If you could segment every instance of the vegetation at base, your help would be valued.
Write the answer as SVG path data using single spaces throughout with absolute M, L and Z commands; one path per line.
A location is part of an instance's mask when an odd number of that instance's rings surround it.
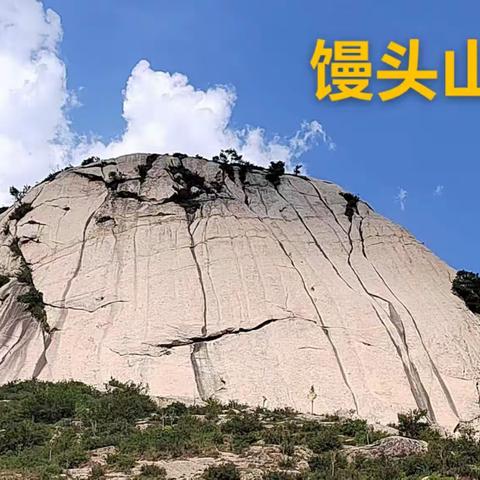
M 167 477 L 167 473 L 165 469 L 152 464 L 146 464 L 141 467 L 140 475 L 136 478 L 143 479 L 153 479 L 162 480 Z
M 211 466 L 206 469 L 202 476 L 203 480 L 240 480 L 240 473 L 238 469 L 234 464 L 230 463 L 226 463 L 218 466 Z
M 405 413 L 398 413 L 398 423 L 396 426 L 400 434 L 403 436 L 416 439 L 421 439 L 424 435 L 428 436 L 430 429 L 426 410 L 419 410 L 418 409 Z
M 480 478 L 480 444 L 468 430 L 457 438 L 441 436 L 430 428 L 422 411 L 414 411 L 400 415 L 397 427 L 402 435 L 426 440 L 429 444 L 428 453 L 400 459 L 383 458 L 373 459 L 359 458 L 349 463 L 341 452 L 344 445 L 358 446 L 368 444 L 387 436 L 370 428 L 364 420 L 330 417 L 323 423 L 297 414 L 289 409 L 267 410 L 263 408 L 252 409 L 235 402 L 225 405 L 212 400 L 201 406 L 187 406 L 181 403 L 174 403 L 160 408 L 148 397 L 146 389 L 140 385 L 112 380 L 100 391 L 79 382 L 70 381 L 57 383 L 33 381 L 11 383 L 0 387 L 0 475 L 20 473 L 31 479 L 57 479 L 66 469 L 87 465 L 91 450 L 101 447 L 115 447 L 115 453 L 108 456 L 106 465 L 90 464 L 90 479 L 103 478 L 108 472 L 131 472 L 133 466 L 141 460 L 146 462 L 135 479 L 165 479 L 165 469 L 147 462 L 186 456 L 218 455 L 218 451 L 243 453 L 251 444 L 278 445 L 284 457 L 278 468 L 264 473 L 264 480 L 389 480 L 419 480 L 426 477 L 431 479 Z M 239 472 L 235 465 L 227 463 L 209 467 L 203 474 L 203 479 L 239 479 Z M 302 473 L 291 474 L 296 447 L 307 447 L 314 453 L 309 462 L 310 469 Z M 142 420 L 142 428 L 137 427 Z
M 351 223 L 355 213 L 358 214 L 358 201 L 361 199 L 356 195 L 352 194 L 348 192 L 342 192 L 338 194 L 340 194 L 346 201 L 345 214 Z
M 480 277 L 478 274 L 471 272 L 462 270 L 457 272 L 456 276 L 452 283 L 452 291 L 458 296 L 463 299 L 467 307 L 474 313 L 480 314 Z

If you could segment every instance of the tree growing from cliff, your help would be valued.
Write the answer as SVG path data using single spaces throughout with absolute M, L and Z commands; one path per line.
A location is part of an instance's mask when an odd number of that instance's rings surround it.
M 285 172 L 285 163 L 282 161 L 278 161 L 276 162 L 272 161 L 269 167 L 266 175 L 266 179 L 272 183 L 276 188 L 280 183 L 280 178 Z
M 469 271 L 459 270 L 456 276 L 452 283 L 452 292 L 463 299 L 467 307 L 474 313 L 480 314 L 480 276 L 477 274 Z
M 14 197 L 15 201 L 20 202 L 21 202 L 24 197 L 29 190 L 30 190 L 30 186 L 29 185 L 25 185 L 20 191 L 16 186 L 11 186 L 9 190 L 10 195 Z

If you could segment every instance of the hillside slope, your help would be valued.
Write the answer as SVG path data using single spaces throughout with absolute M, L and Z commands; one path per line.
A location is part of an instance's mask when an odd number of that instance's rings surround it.
M 309 391 L 313 385 L 318 396 L 313 403 L 315 413 L 351 410 L 365 418 L 385 423 L 396 419 L 397 412 L 413 408 L 427 409 L 431 420 L 451 429 L 460 421 L 479 416 L 477 381 L 480 363 L 480 322 L 451 291 L 452 270 L 403 229 L 375 213 L 367 204 L 341 195 L 342 189 L 330 183 L 284 174 L 276 187 L 261 170 L 226 167 L 203 159 L 137 154 L 66 170 L 30 189 L 23 202 L 0 215 L 0 273 L 11 278 L 0 290 L 0 382 L 33 377 L 45 380 L 75 379 L 99 386 L 111 377 L 147 383 L 152 395 L 186 400 L 214 397 L 270 407 L 289 406 L 302 411 L 310 411 Z

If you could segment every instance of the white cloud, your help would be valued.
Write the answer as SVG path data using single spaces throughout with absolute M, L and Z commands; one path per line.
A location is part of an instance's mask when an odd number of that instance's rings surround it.
M 444 186 L 442 185 L 437 185 L 434 191 L 434 196 L 442 196 L 444 191 Z
M 291 162 L 316 145 L 320 140 L 326 143 L 330 149 L 334 149 L 334 145 L 319 122 L 315 121 L 303 123 L 298 131 L 290 138 L 275 137 L 268 139 L 264 129 L 256 127 L 247 127 L 235 130 L 230 125 L 232 113 L 236 100 L 234 88 L 223 86 L 216 86 L 203 91 L 192 86 L 185 75 L 153 70 L 147 60 L 142 60 L 134 68 L 128 81 L 124 94 L 123 116 L 126 122 L 126 128 L 121 138 L 106 145 L 97 142 L 89 152 L 102 157 L 109 157 L 140 151 L 171 152 L 178 151 L 190 154 L 199 154 L 209 157 L 218 154 L 221 149 L 234 148 L 243 154 L 245 159 L 259 165 L 268 165 L 271 160 L 283 160 L 289 167 Z
M 34 0 L 2 0 L 0 10 L 0 201 L 7 201 L 6 191 L 11 184 L 21 185 L 36 181 L 53 167 L 64 162 L 73 139 L 71 135 L 65 113 L 69 100 L 66 84 L 65 66 L 58 56 L 57 47 L 62 36 L 60 20 L 57 14 L 51 10 L 45 11 L 41 3 Z
M 405 211 L 406 206 L 406 202 L 408 194 L 408 191 L 404 189 L 401 187 L 399 187 L 399 191 L 397 195 L 395 196 L 395 200 L 399 203 L 401 211 Z
M 123 110 L 126 128 L 118 138 L 109 142 L 78 137 L 69 125 L 67 109 L 79 105 L 79 101 L 66 88 L 66 68 L 58 53 L 58 47 L 62 37 L 62 29 L 59 16 L 51 10 L 45 10 L 41 2 L 36 0 L 0 0 L 0 205 L 8 201 L 7 191 L 10 185 L 20 186 L 38 181 L 55 168 L 70 163 L 75 163 L 88 156 L 111 157 L 134 152 L 181 152 L 209 157 L 218 154 L 221 149 L 236 148 L 247 160 L 260 165 L 268 165 L 271 160 L 283 160 L 289 168 L 294 160 L 322 141 L 332 150 L 336 147 L 318 121 L 304 122 L 294 136 L 283 138 L 276 136 L 270 139 L 263 128 L 248 126 L 235 130 L 230 124 L 236 100 L 235 89 L 225 86 L 216 86 L 205 90 L 195 89 L 184 75 L 153 70 L 147 61 L 142 60 L 133 69 L 124 91 Z

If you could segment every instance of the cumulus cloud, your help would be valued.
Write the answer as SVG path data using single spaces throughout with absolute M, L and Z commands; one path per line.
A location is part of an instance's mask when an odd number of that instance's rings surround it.
M 406 206 L 406 202 L 408 194 L 408 191 L 404 189 L 400 186 L 399 189 L 398 193 L 395 197 L 395 200 L 399 203 L 401 211 L 405 211 Z
M 21 185 L 34 182 L 56 165 L 63 164 L 67 157 L 73 140 L 65 113 L 69 100 L 69 94 L 66 88 L 66 75 L 64 63 L 60 60 L 57 50 L 62 34 L 60 19 L 56 13 L 51 10 L 45 10 L 40 2 L 33 0 L 2 0 L 0 8 L 0 202 L 7 199 L 6 191 L 11 184 Z
M 68 120 L 68 109 L 78 105 L 74 95 L 67 90 L 65 66 L 57 51 L 62 38 L 62 29 L 59 16 L 50 9 L 46 10 L 39 0 L 3 0 L 0 4 L 0 129 L 0 203 L 6 202 L 9 184 L 19 186 L 37 181 L 54 169 L 69 163 L 76 163 L 88 156 L 95 155 L 105 158 L 136 152 L 181 152 L 209 157 L 218 154 L 221 149 L 234 148 L 248 160 L 259 165 L 268 165 L 271 160 L 283 160 L 289 169 L 296 159 L 320 142 L 324 142 L 332 150 L 336 147 L 318 121 L 304 122 L 291 137 L 269 136 L 263 128 L 249 126 L 235 130 L 231 125 L 232 112 L 237 99 L 234 87 L 216 86 L 205 90 L 195 89 L 184 74 L 155 71 L 146 60 L 141 60 L 132 71 L 123 94 L 123 115 L 126 125 L 125 130 L 115 139 L 108 142 L 77 137 Z
M 292 162 L 321 141 L 326 143 L 330 149 L 334 149 L 334 145 L 319 122 L 304 122 L 296 133 L 289 138 L 274 137 L 269 139 L 264 129 L 249 126 L 235 130 L 230 125 L 232 113 L 236 100 L 236 95 L 233 87 L 217 86 L 204 90 L 197 89 L 191 85 L 185 75 L 153 70 L 147 60 L 142 60 L 133 69 L 124 92 L 123 115 L 126 122 L 126 129 L 120 138 L 108 144 L 98 142 L 91 147 L 90 152 L 101 157 L 109 157 L 140 151 L 173 152 L 178 151 L 189 154 L 199 154 L 209 157 L 218 154 L 221 149 L 234 148 L 250 161 L 259 165 L 268 165 L 271 160 L 283 160 L 289 167 Z

